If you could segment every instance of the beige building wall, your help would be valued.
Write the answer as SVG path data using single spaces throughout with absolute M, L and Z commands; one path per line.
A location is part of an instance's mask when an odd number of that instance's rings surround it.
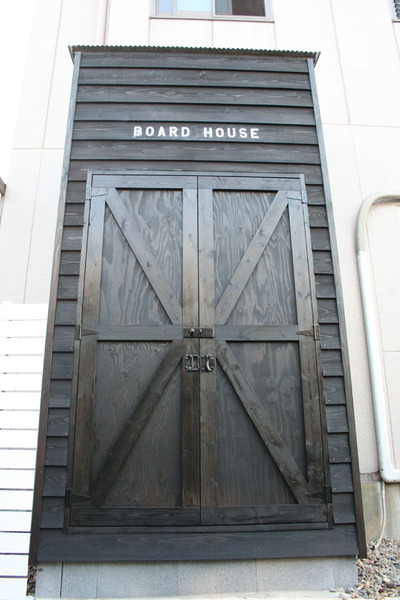
M 400 190 L 400 170 L 398 164 L 400 148 L 400 112 L 397 107 L 400 94 L 400 23 L 394 23 L 389 0 L 271 0 L 272 18 L 270 22 L 163 19 L 153 17 L 151 0 L 37 0 L 11 164 L 0 232 L 0 302 L 41 303 L 48 299 L 59 186 L 72 71 L 68 45 L 104 43 L 111 45 L 172 45 L 321 51 L 316 74 L 334 210 L 346 315 L 361 472 L 376 473 L 378 467 L 368 366 L 355 251 L 355 223 L 362 199 L 372 191 Z M 400 209 L 399 205 L 375 207 L 370 214 L 368 228 L 381 332 L 382 358 L 386 376 L 388 406 L 392 427 L 390 435 L 396 468 L 400 468 L 400 324 L 397 307 L 400 294 L 400 236 Z

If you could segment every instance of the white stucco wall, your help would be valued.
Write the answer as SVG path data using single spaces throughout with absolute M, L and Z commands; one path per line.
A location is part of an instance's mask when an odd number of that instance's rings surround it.
M 272 0 L 273 22 L 253 22 L 165 19 L 151 18 L 151 0 L 109 0 L 106 42 L 111 45 L 164 45 L 234 47 L 322 51 L 316 72 L 333 201 L 346 313 L 361 469 L 365 473 L 377 471 L 375 439 L 367 359 L 355 256 L 354 233 L 357 214 L 363 197 L 375 190 L 400 189 L 400 172 L 398 166 L 400 143 L 400 112 L 397 107 L 400 94 L 400 23 L 393 23 L 387 0 Z M 99 38 L 103 0 L 36 0 L 31 42 L 27 56 L 27 68 L 22 94 L 0 234 L 0 301 L 37 303 L 46 302 L 48 298 L 61 166 L 72 68 L 67 46 L 73 44 L 94 44 Z M 399 423 L 400 369 L 399 323 L 393 300 L 399 297 L 400 285 L 395 275 L 399 271 L 399 208 L 380 207 L 372 211 L 369 224 L 381 327 L 383 356 L 387 378 L 389 409 L 393 421 Z M 400 465 L 400 432 L 394 428 L 391 434 L 398 469 Z

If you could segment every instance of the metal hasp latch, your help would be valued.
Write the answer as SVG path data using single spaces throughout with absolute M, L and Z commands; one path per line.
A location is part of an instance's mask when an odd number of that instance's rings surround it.
M 195 354 L 189 354 L 185 356 L 185 360 L 189 360 L 189 364 L 185 366 L 185 371 L 188 372 L 195 372 L 199 371 L 199 362 L 200 358 L 199 355 Z
M 204 362 L 201 371 L 206 372 L 212 372 L 215 368 L 215 360 L 214 356 L 209 354 L 200 356 L 196 354 L 187 354 L 184 359 L 190 362 L 185 365 L 185 372 L 196 372 L 200 370 L 200 360 Z M 184 338 L 214 338 L 214 328 L 197 328 L 193 327 L 191 328 L 185 328 L 183 332 Z
M 215 368 L 215 358 L 212 354 L 208 354 L 206 355 L 202 355 L 201 358 L 204 359 L 204 365 L 201 370 L 204 372 L 213 372 Z
M 184 331 L 184 337 L 187 338 L 214 338 L 214 329 L 212 328 L 197 328 L 191 327 L 193 328 L 185 328 Z
M 185 360 L 190 362 L 185 366 L 185 372 L 196 372 L 200 370 L 200 364 L 200 360 L 203 361 L 203 365 L 201 368 L 201 372 L 213 372 L 215 368 L 215 358 L 212 354 L 208 354 L 200 356 L 196 354 L 185 354 Z

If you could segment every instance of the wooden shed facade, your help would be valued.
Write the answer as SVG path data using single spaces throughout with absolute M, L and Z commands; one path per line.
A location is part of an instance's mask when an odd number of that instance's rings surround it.
M 313 69 L 316 56 L 310 53 L 192 49 L 82 47 L 73 49 L 75 68 L 63 177 L 45 365 L 31 555 L 37 561 L 201 560 L 356 555 L 365 551 L 348 363 L 331 211 Z

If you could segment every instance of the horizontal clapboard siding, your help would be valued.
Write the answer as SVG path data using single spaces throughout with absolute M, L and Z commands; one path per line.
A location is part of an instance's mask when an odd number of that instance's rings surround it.
M 127 160 L 161 160 L 163 155 L 175 156 L 177 160 L 209 161 L 212 156 L 219 157 L 223 156 L 225 161 L 234 162 L 253 162 L 255 154 L 260 161 L 264 161 L 268 163 L 279 162 L 313 164 L 319 164 L 318 149 L 313 146 L 304 145 L 262 144 L 241 144 L 245 146 L 239 156 L 232 143 L 213 142 L 166 142 L 158 141 L 152 142 L 135 140 L 131 142 L 114 142 L 106 143 L 102 141 L 74 142 L 71 155 L 73 160 L 81 160 L 85 158 L 102 160 L 113 159 L 123 156 Z
M 176 140 L 175 127 L 179 131 L 186 126 L 186 122 L 174 122 L 174 127 L 166 125 L 153 127 L 146 134 L 146 129 L 150 127 L 148 122 L 131 122 L 96 121 L 92 122 L 78 122 L 74 129 L 74 140 L 114 140 L 129 141 L 135 138 L 134 126 L 141 128 L 143 135 L 154 140 L 166 140 L 171 141 Z M 296 126 L 261 125 L 256 128 L 252 128 L 258 139 L 265 143 L 310 144 L 318 144 L 314 127 Z M 243 122 L 223 127 L 217 127 L 202 123 L 191 124 L 190 129 L 191 140 L 195 137 L 196 141 L 209 142 L 210 138 L 203 135 L 212 135 L 215 140 L 233 143 L 249 143 L 250 132 L 247 137 L 240 137 L 240 130 L 246 128 L 247 124 Z
M 221 86 L 217 88 L 201 88 L 175 87 L 169 86 L 164 88 L 153 86 L 86 86 L 79 87 L 77 102 L 81 103 L 86 102 L 129 103 L 174 104 L 174 105 L 187 104 L 193 105 L 214 104 L 226 106 L 234 105 L 245 106 L 287 106 L 312 107 L 311 93 L 307 91 L 298 91 L 273 89 L 233 88 L 228 87 L 221 89 Z
M 178 162 L 160 159 L 151 161 L 145 160 L 128 160 L 121 156 L 121 160 L 71 160 L 70 167 L 70 180 L 74 182 L 86 182 L 88 170 L 95 171 L 102 171 L 106 170 L 117 171 L 121 170 L 132 171 L 140 170 L 153 172 L 159 169 L 172 172 L 191 171 L 199 170 L 199 163 L 195 161 L 182 160 Z M 300 163 L 236 162 L 235 167 L 236 172 L 249 172 L 249 168 L 255 174 L 273 173 L 279 175 L 303 173 L 305 177 L 306 183 L 312 185 L 322 185 L 322 172 L 320 166 Z M 232 172 L 232 163 L 224 160 L 213 162 L 207 161 L 201 162 L 201 170 L 208 173 L 217 172 Z M 169 157 L 164 154 L 164 159 Z
M 124 552 L 118 545 L 107 547 L 107 555 L 103 553 L 104 540 L 100 534 L 90 542 L 78 534 L 63 536 L 64 503 L 73 366 L 73 357 L 86 185 L 88 171 L 183 172 L 303 175 L 306 182 L 320 334 L 320 352 L 323 375 L 324 425 L 328 440 L 326 450 L 331 469 L 334 529 L 325 534 L 333 555 L 355 551 L 355 515 L 350 448 L 336 290 L 320 157 L 307 58 L 257 53 L 209 52 L 121 50 L 82 51 L 74 114 L 58 279 L 50 386 L 41 525 L 43 530 L 39 556 L 40 560 L 75 559 L 84 547 L 90 560 L 118 560 Z M 134 138 L 133 127 L 161 126 L 192 127 L 191 141 L 179 140 L 167 128 L 166 135 Z M 228 137 L 228 128 L 237 130 L 241 127 L 257 127 L 259 139 L 253 140 Z M 204 138 L 204 126 L 224 129 L 222 137 Z M 281 553 L 294 556 L 290 542 L 282 542 Z M 319 538 L 310 531 L 310 541 L 304 544 L 311 549 Z M 146 557 L 152 551 L 145 547 Z
M 81 68 L 79 80 L 80 85 L 90 84 L 103 85 L 115 85 L 166 86 L 205 87 L 209 86 L 220 87 L 221 81 L 225 76 L 225 71 L 216 69 L 175 69 L 169 68 L 167 72 L 162 68 L 145 69 L 139 68 L 108 68 L 107 70 L 95 68 Z M 310 84 L 308 73 L 250 71 L 246 72 L 238 71 L 230 71 L 229 86 L 234 87 L 256 88 L 310 90 Z
M 195 52 L 188 52 L 184 50 L 177 52 L 158 52 L 150 53 L 146 51 L 127 52 L 109 51 L 92 53 L 83 51 L 81 61 L 81 69 L 88 68 L 107 69 L 114 68 L 147 68 L 152 69 L 155 65 L 159 68 L 168 69 L 193 69 L 222 70 L 229 73 L 229 80 L 231 70 L 243 72 L 260 71 L 264 73 L 275 72 L 304 73 L 308 74 L 308 68 L 307 61 L 302 57 L 298 58 L 269 55 L 266 59 L 266 53 L 241 55 L 224 51 L 219 55 L 210 56 L 210 54 L 197 48 Z
M 222 108 L 218 114 L 211 106 L 197 105 L 195 115 L 191 107 L 182 103 L 179 107 L 179 111 L 169 104 L 160 103 L 155 106 L 145 102 L 140 104 L 116 103 L 112 104 L 108 103 L 97 104 L 93 103 L 78 103 L 76 110 L 76 122 L 84 121 L 88 122 L 101 120 L 121 122 L 132 121 L 139 122 L 147 120 L 157 111 L 157 119 L 161 122 L 171 122 L 180 121 L 202 123 L 260 124 L 267 125 L 272 124 L 291 125 L 315 125 L 315 118 L 312 108 L 302 107 L 293 108 L 289 106 L 271 106 L 261 113 L 256 106 L 237 106 L 233 105 Z
M 5 303 L 0 306 L 0 598 L 9 600 L 25 597 L 28 561 L 29 535 L 31 524 L 31 519 L 39 411 L 41 383 L 43 366 L 44 340 L 47 316 L 47 305 L 17 305 Z

